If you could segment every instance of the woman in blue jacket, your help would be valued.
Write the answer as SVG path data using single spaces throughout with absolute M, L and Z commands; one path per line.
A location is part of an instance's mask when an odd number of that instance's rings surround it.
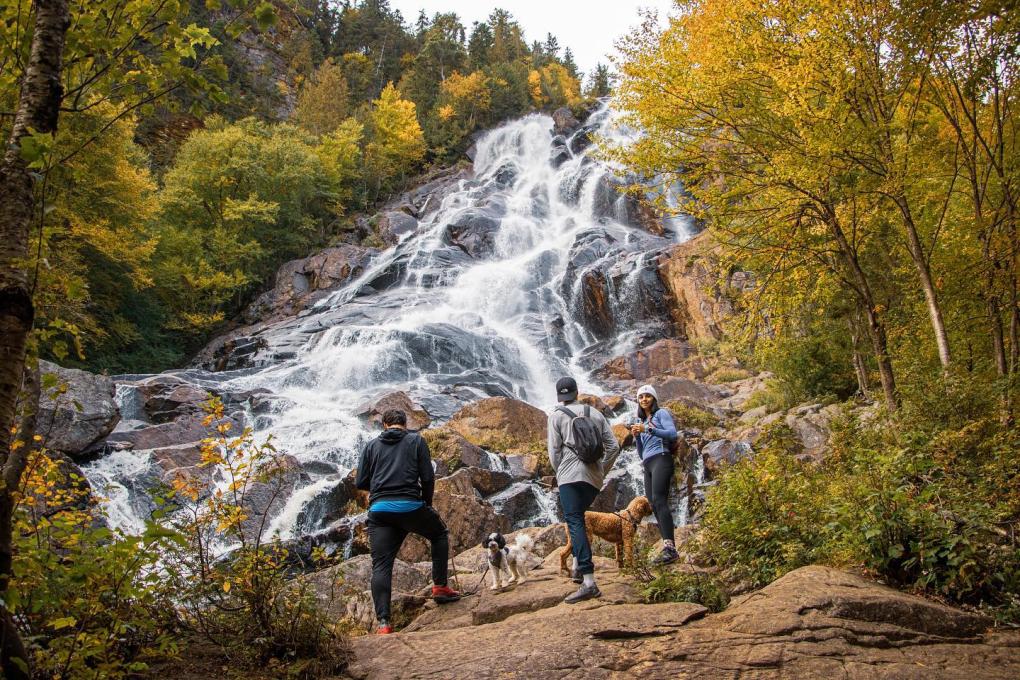
M 674 541 L 674 525 L 668 499 L 674 471 L 674 463 L 670 445 L 677 439 L 678 435 L 670 410 L 658 407 L 656 390 L 650 385 L 644 385 L 637 391 L 638 412 L 636 421 L 630 429 L 635 438 L 638 453 L 642 461 L 645 492 L 653 508 L 663 542 L 663 551 L 652 561 L 657 564 L 666 564 L 676 561 L 679 557 Z

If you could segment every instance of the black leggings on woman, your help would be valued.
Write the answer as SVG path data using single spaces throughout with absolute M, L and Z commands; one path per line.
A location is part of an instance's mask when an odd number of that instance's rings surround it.
M 669 504 L 669 493 L 674 471 L 674 465 L 673 456 L 667 452 L 655 455 L 643 461 L 644 488 L 651 504 L 656 518 L 661 536 L 665 540 L 674 540 L 674 524 Z

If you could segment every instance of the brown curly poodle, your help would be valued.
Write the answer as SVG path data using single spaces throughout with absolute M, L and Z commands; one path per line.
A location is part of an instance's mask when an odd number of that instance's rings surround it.
M 610 542 L 614 543 L 617 563 L 620 568 L 624 567 L 624 555 L 629 564 L 633 564 L 633 553 L 634 537 L 638 525 L 644 517 L 651 515 L 653 510 L 647 498 L 639 495 L 631 501 L 626 508 L 618 513 L 585 512 L 585 529 L 590 541 L 592 534 Z M 567 543 L 560 556 L 560 569 L 568 574 L 567 560 L 571 554 L 571 544 L 568 532 Z

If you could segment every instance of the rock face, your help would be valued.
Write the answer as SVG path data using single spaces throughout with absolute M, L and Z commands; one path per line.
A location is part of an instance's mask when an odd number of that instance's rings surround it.
M 717 340 L 722 338 L 722 321 L 733 313 L 733 306 L 729 296 L 754 287 L 754 280 L 745 272 L 737 272 L 727 275 L 722 271 L 715 251 L 717 247 L 706 231 L 688 241 L 675 247 L 660 264 L 659 274 L 673 299 L 671 312 L 682 337 L 691 340 Z
M 37 423 L 37 433 L 43 437 L 43 442 L 48 448 L 74 456 L 108 435 L 120 421 L 120 413 L 115 400 L 115 386 L 110 378 L 80 370 L 64 368 L 46 361 L 40 361 L 40 373 L 45 386 L 41 395 Z M 48 381 L 55 381 L 55 387 L 49 388 Z
M 377 250 L 353 245 L 343 245 L 338 247 L 328 248 L 309 257 L 286 263 L 277 271 L 272 289 L 259 296 L 243 313 L 244 320 L 251 324 L 295 315 L 319 298 L 315 293 L 340 286 L 363 272 Z
M 619 381 L 643 381 L 655 377 L 669 375 L 689 357 L 694 354 L 694 350 L 688 342 L 674 338 L 664 338 L 645 348 L 627 355 L 613 358 L 598 371 L 601 377 Z
M 475 445 L 504 453 L 545 455 L 547 415 L 532 405 L 507 397 L 492 397 L 469 405 L 458 411 L 448 423 L 448 427 Z
M 552 116 L 554 123 L 554 133 L 558 135 L 565 135 L 570 133 L 577 128 L 580 124 L 568 107 L 561 107 L 553 112 Z
M 544 678 L 818 678 L 1003 679 L 1020 677 L 1020 632 L 987 632 L 987 619 L 898 592 L 846 572 L 815 566 L 798 569 L 763 589 L 735 601 L 721 614 L 707 615 L 705 608 L 691 603 L 640 604 L 608 564 L 596 566 L 603 598 L 571 606 L 559 602 L 573 584 L 544 569 L 534 572 L 532 580 L 506 592 L 492 593 L 483 588 L 482 594 L 445 607 L 430 607 L 401 633 L 389 636 L 370 636 L 354 639 L 355 660 L 348 672 L 355 678 L 450 677 L 453 668 L 457 677 Z

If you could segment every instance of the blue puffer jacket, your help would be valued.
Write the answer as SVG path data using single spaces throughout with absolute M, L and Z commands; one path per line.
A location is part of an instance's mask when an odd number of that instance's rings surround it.
M 670 410 L 663 408 L 659 408 L 650 419 L 643 420 L 646 430 L 637 436 L 636 443 L 638 453 L 642 461 L 663 453 L 669 454 L 669 443 L 675 441 L 678 435 Z

